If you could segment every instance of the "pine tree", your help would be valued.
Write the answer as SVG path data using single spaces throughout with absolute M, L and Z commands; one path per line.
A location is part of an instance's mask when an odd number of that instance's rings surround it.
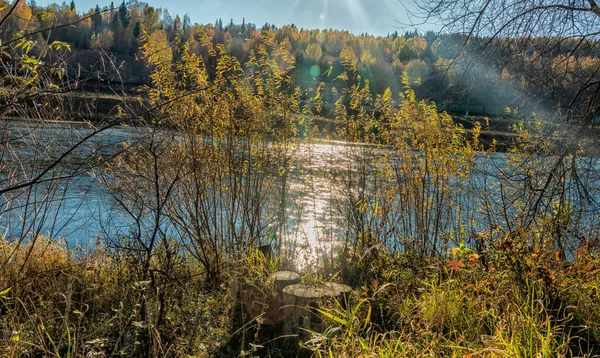
M 97 4 L 94 10 L 94 13 L 91 19 L 93 28 L 93 32 L 98 33 L 100 32 L 103 23 L 102 18 L 100 14 L 100 8 Z
M 137 20 L 134 27 L 133 32 L 134 39 L 135 38 L 139 38 L 139 37 L 141 33 L 141 24 L 139 20 Z
M 172 27 L 173 27 L 173 31 L 176 33 L 178 33 L 181 31 L 182 27 L 182 22 L 180 17 L 178 16 L 180 15 L 176 15 L 175 19 L 174 19 Z
M 185 33 L 186 32 L 191 28 L 191 20 L 190 18 L 186 13 L 183 18 L 183 22 L 182 26 Z
M 112 18 L 110 26 L 111 26 L 111 29 L 115 35 L 116 36 L 118 36 L 121 32 L 122 27 L 121 22 L 119 18 L 118 13 L 114 13 Z
M 75 10 L 75 5 L 74 0 L 71 0 L 70 4 L 69 6 L 72 11 Z
M 131 21 L 131 17 L 128 10 L 124 0 L 123 0 L 122 4 L 119 7 L 118 12 L 118 16 L 123 28 L 127 28 L 130 25 Z

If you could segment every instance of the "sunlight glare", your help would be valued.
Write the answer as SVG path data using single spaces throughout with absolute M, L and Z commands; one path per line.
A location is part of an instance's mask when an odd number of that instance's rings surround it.
M 287 19 L 290 19 L 294 13 L 299 4 L 301 0 L 294 0 L 291 7 L 290 8 L 287 13 L 286 16 Z
M 343 0 L 350 13 L 353 20 L 355 26 L 363 27 L 366 26 L 365 11 L 362 5 L 362 0 Z
M 324 22 L 327 18 L 329 7 L 329 0 L 324 0 L 323 3 L 323 7 L 322 11 L 319 16 L 319 19 L 321 20 L 321 24 L 322 28 L 324 26 Z

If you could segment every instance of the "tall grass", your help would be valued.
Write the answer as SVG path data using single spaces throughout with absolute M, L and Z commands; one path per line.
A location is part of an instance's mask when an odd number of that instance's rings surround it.
M 375 281 L 362 293 L 356 293 L 348 307 L 343 308 L 336 304 L 320 309 L 330 324 L 324 332 L 314 332 L 312 348 L 317 356 L 339 357 L 372 356 L 454 356 L 517 357 L 596 356 L 598 327 L 593 316 L 581 316 L 580 300 L 587 301 L 597 289 L 597 280 L 593 277 L 583 286 L 580 278 L 593 272 L 579 271 L 576 267 L 598 267 L 598 257 L 596 253 L 567 271 L 551 254 L 517 275 L 508 264 L 500 259 L 489 263 L 487 268 L 479 262 L 475 266 L 458 269 L 450 268 L 443 261 L 425 266 L 411 267 L 413 274 L 408 277 L 386 278 L 387 285 L 379 286 Z M 381 265 L 398 268 L 408 265 L 403 255 L 393 259 L 383 254 Z M 597 311 L 599 302 L 597 296 L 593 301 Z M 396 262 L 391 266 L 390 259 Z

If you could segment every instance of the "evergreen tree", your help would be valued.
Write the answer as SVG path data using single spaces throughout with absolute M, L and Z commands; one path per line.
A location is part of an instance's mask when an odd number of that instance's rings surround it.
M 241 31 L 244 35 L 246 29 L 245 18 L 244 16 L 241 27 Z
M 74 0 L 71 0 L 70 4 L 69 6 L 72 11 L 75 10 L 75 5 Z
M 131 15 L 130 15 L 124 0 L 123 0 L 122 4 L 119 7 L 118 12 L 118 16 L 123 28 L 127 28 L 130 25 L 131 21 Z
M 401 50 L 398 56 L 398 59 L 399 57 L 400 61 L 405 62 L 411 60 L 413 56 L 413 54 L 409 46 L 407 45 L 405 45 Z
M 173 22 L 173 31 L 177 33 L 181 31 L 182 27 L 182 22 L 180 17 L 178 16 L 180 15 L 176 15 L 176 16 Z
M 139 37 L 141 33 L 141 24 L 139 20 L 137 20 L 134 27 L 133 32 L 134 39 L 135 38 L 139 38 Z
M 191 20 L 190 18 L 186 13 L 183 18 L 183 22 L 182 27 L 184 31 L 185 32 L 189 31 L 189 30 L 191 27 Z
M 91 17 L 92 25 L 92 29 L 94 33 L 99 33 L 102 27 L 103 22 L 100 13 L 101 12 L 100 7 L 96 5 L 93 16 Z
M 122 27 L 121 22 L 119 18 L 118 13 L 114 13 L 111 22 L 111 29 L 115 35 L 116 36 L 118 36 L 121 32 Z

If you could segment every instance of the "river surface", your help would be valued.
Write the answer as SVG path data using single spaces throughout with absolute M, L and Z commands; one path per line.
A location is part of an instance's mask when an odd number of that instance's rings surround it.
M 0 234 L 8 238 L 15 238 L 37 235 L 64 241 L 71 247 L 86 248 L 102 239 L 130 235 L 132 228 L 123 209 L 118 205 L 103 179 L 102 172 L 96 168 L 87 169 L 81 164 L 99 158 L 108 158 L 148 134 L 148 129 L 121 126 L 109 129 L 96 135 L 68 156 L 61 164 L 43 178 L 58 178 L 0 196 Z M 314 258 L 316 252 L 329 250 L 339 241 L 337 229 L 339 214 L 333 205 L 342 193 L 339 178 L 352 164 L 357 154 L 356 147 L 337 141 L 324 141 L 319 143 L 298 143 L 292 147 L 289 173 L 287 221 L 282 233 L 291 256 L 304 256 L 298 259 L 306 263 Z M 32 125 L 21 122 L 12 122 L 9 127 L 1 128 L 5 135 L 2 148 L 3 170 L 0 174 L 0 190 L 32 178 L 50 163 L 91 132 L 88 126 L 69 123 L 40 123 Z M 267 239 L 261 243 L 274 243 Z
M 86 163 L 108 158 L 147 134 L 148 130 L 123 126 L 109 129 L 95 136 L 68 156 L 61 165 L 53 169 L 44 178 L 60 177 L 23 190 L 12 191 L 0 197 L 0 234 L 11 239 L 36 234 L 64 241 L 71 247 L 87 247 L 106 237 L 126 236 L 132 231 L 131 225 L 103 180 L 101 171 L 86 167 Z M 299 266 L 310 264 L 319 254 L 333 251 L 344 238 L 347 222 L 339 203 L 345 202 L 348 191 L 345 175 L 361 160 L 366 160 L 367 165 L 372 158 L 365 158 L 364 147 L 337 141 L 320 141 L 316 142 L 298 142 L 292 148 L 288 198 L 292 204 L 287 212 L 286 223 L 279 231 Z M 0 166 L 0 190 L 34 177 L 45 166 L 90 132 L 88 127 L 73 124 L 47 123 L 34 125 L 12 122 L 9 127 L 3 127 Z M 497 174 L 506 163 L 507 155 L 502 153 L 478 155 L 478 166 L 468 181 L 469 188 L 460 187 L 460 194 L 455 199 L 460 207 L 465 226 L 454 230 L 477 231 L 491 224 L 484 215 L 482 208 L 484 201 L 499 206 L 493 203 L 501 193 L 492 187 L 497 184 Z M 588 221 L 596 225 L 598 217 L 595 212 L 588 214 Z M 591 196 L 599 197 L 597 185 L 590 188 Z M 487 186 L 488 191 L 476 193 L 470 190 Z M 596 169 L 590 181 L 600 183 Z M 498 218 L 495 224 L 502 224 L 502 218 Z M 34 141 L 38 147 L 31 147 Z

